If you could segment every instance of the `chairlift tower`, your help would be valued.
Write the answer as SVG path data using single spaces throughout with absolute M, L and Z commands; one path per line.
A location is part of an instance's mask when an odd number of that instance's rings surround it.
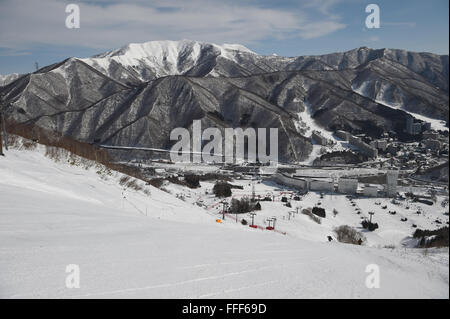
M 252 223 L 251 226 L 254 226 L 254 218 L 256 214 L 257 213 L 251 213 L 248 215 L 250 215 L 252 219 Z
M 255 165 L 254 169 L 252 181 L 252 201 L 254 202 L 256 197 L 255 193 L 255 189 L 256 175 L 256 167 Z
M 333 201 L 333 196 L 335 192 L 335 186 L 339 181 L 338 174 L 334 172 L 330 174 L 332 179 L 332 187 L 331 198 Z
M 272 217 L 273 225 L 273 229 L 275 229 L 275 226 L 277 218 L 276 217 Z
M 225 220 L 225 211 L 228 205 L 228 204 L 225 200 L 221 203 L 223 204 L 222 215 L 222 219 Z
M 372 224 L 372 217 L 374 214 L 374 212 L 369 212 L 368 215 L 369 213 L 370 217 L 369 223 Z

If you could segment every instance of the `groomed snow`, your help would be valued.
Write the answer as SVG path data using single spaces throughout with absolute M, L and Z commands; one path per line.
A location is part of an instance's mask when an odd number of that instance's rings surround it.
M 85 168 L 65 162 L 56 163 L 45 156 L 43 148 L 34 151 L 12 150 L 6 152 L 6 157 L 0 157 L 0 298 L 290 298 L 449 298 L 448 249 L 430 249 L 426 254 L 420 249 L 390 249 L 323 242 L 320 230 L 315 238 L 306 239 L 296 235 L 284 235 L 268 231 L 254 230 L 229 220 L 220 224 L 215 222 L 220 214 L 177 199 L 172 195 L 149 186 L 144 186 L 152 193 L 148 196 L 141 191 L 125 190 L 119 184 L 120 174 L 103 174 L 101 167 Z M 69 289 L 65 287 L 66 267 L 70 264 L 80 265 L 80 289 Z M 380 289 L 368 289 L 365 284 L 368 264 L 377 264 L 380 268 Z M 314 225 L 298 222 L 299 231 L 310 232 Z M 263 206 L 272 213 L 271 206 Z

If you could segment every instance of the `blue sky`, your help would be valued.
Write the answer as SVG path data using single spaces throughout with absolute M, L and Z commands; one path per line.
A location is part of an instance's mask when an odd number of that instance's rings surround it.
M 292 56 L 329 53 L 348 50 L 363 46 L 374 48 L 392 48 L 448 54 L 449 48 L 449 0 L 397 0 L 393 1 L 337 0 L 284 0 L 279 1 L 267 0 L 156 0 L 152 1 L 136 0 L 121 1 L 95 0 L 68 1 L 56 0 L 0 0 L 0 75 L 16 72 L 23 73 L 33 71 L 35 62 L 42 66 L 57 62 L 71 56 L 86 57 L 119 47 L 131 42 L 142 42 L 154 40 L 174 40 L 189 39 L 217 43 L 239 43 L 260 54 L 274 54 Z M 373 2 L 380 7 L 381 26 L 378 30 L 365 28 L 366 6 Z M 65 8 L 68 3 L 79 4 L 81 25 L 80 29 L 66 29 L 65 22 L 67 15 Z

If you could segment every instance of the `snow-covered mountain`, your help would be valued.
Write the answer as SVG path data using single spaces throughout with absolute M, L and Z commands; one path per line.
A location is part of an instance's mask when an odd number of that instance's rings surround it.
M 181 41 L 153 41 L 142 43 L 132 43 L 116 50 L 110 51 L 90 58 L 80 59 L 105 74 L 119 80 L 129 83 L 135 81 L 149 81 L 160 77 L 172 75 L 214 76 L 227 75 L 230 74 L 223 74 L 223 70 L 216 64 L 238 64 L 250 56 L 255 57 L 257 55 L 244 46 L 236 44 L 226 44 L 220 45 L 187 40 Z
M 194 119 L 202 119 L 202 127 L 279 127 L 279 156 L 281 161 L 300 162 L 306 160 L 313 150 L 310 138 L 311 128 L 322 130 L 327 134 L 337 129 L 343 129 L 355 134 L 367 133 L 376 137 L 387 131 L 403 132 L 407 116 L 411 114 L 420 119 L 430 119 L 443 127 L 448 119 L 449 109 L 448 56 L 389 49 L 370 49 L 364 47 L 348 51 L 318 56 L 287 57 L 258 55 L 239 45 L 219 45 L 186 40 L 182 41 L 156 41 L 130 45 L 87 59 L 71 58 L 23 76 L 0 89 L 9 105 L 5 116 L 19 123 L 32 123 L 90 143 L 100 143 L 121 146 L 153 147 L 166 149 L 170 147 L 169 132 L 176 127 L 190 127 Z M 131 159 L 137 154 L 121 152 Z
M 1 75 L 0 73 L 0 86 L 4 86 L 12 82 L 21 76 L 20 74 L 16 73 L 11 73 L 13 74 Z

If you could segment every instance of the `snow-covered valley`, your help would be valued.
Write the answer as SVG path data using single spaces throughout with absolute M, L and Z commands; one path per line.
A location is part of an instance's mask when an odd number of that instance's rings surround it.
M 395 207 L 399 214 L 392 216 L 380 209 L 373 198 L 356 200 L 364 215 L 373 208 L 380 229 L 366 236 L 368 241 L 363 247 L 327 241 L 327 235 L 332 235 L 333 227 L 345 224 L 358 227 L 361 216 L 357 215 L 345 196 L 326 194 L 320 200 L 320 194 L 309 193 L 297 204 L 305 207 L 321 201 L 327 212 L 335 207 L 340 213 L 334 217 L 330 212 L 319 225 L 300 213 L 288 219 L 288 212 L 296 209 L 296 201 L 290 209 L 279 201 L 263 202 L 254 222 L 263 226 L 265 218 L 277 216 L 277 232 L 250 228 L 228 217 L 220 224 L 215 221 L 221 217 L 218 200 L 210 194 L 213 183 L 202 182 L 202 187 L 194 190 L 172 184 L 166 186 L 166 192 L 141 182 L 139 190 L 120 185 L 123 175 L 94 165 L 89 168 L 64 158 L 57 162 L 45 156 L 45 147 L 39 146 L 36 150 L 10 149 L 0 161 L 0 297 L 5 298 L 399 298 L 449 298 L 448 249 L 414 249 L 402 247 L 400 241 L 412 233 L 411 222 L 423 228 L 431 228 L 436 217 L 442 218 L 442 209 L 420 208 L 426 213 L 413 217 L 416 208 Z M 80 288 L 66 289 L 66 265 L 80 265 Z M 380 267 L 380 288 L 366 288 L 367 266 L 373 264 Z M 282 192 L 276 184 L 263 182 L 256 184 L 256 194 L 280 197 Z M 232 182 L 245 187 L 241 190 L 232 189 L 236 197 L 251 194 L 250 181 L 238 180 Z M 410 219 L 407 223 L 399 221 L 404 214 Z M 182 193 L 185 201 L 175 198 Z M 384 248 L 393 244 L 396 248 Z

